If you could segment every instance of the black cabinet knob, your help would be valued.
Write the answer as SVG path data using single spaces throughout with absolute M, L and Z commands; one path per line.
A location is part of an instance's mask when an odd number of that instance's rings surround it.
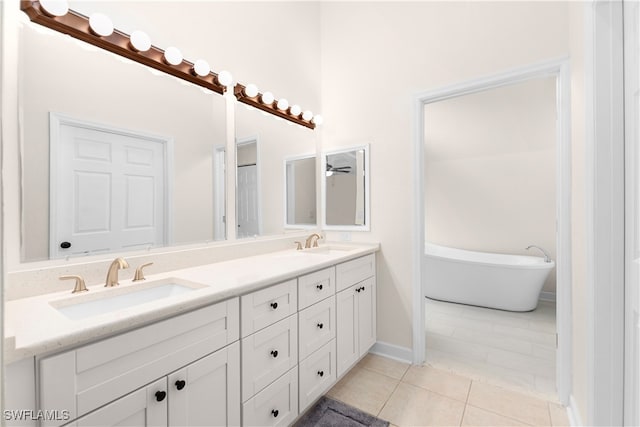
M 278 305 L 278 303 L 276 302 L 272 302 L 270 305 L 274 310 L 277 309 Z
M 157 391 L 155 394 L 156 399 L 159 403 L 160 402 L 164 400 L 166 396 L 166 392 L 164 391 Z
M 278 351 L 276 350 L 272 350 L 270 354 L 275 358 L 277 358 L 278 355 Z
M 317 328 L 322 329 L 323 329 L 323 323 L 317 323 Z
M 279 411 L 276 409 L 272 410 L 271 412 L 274 418 L 277 418 L 279 414 Z
M 363 287 L 362 285 L 361 290 L 364 291 L 365 289 L 364 285 Z
M 360 291 L 361 293 L 361 288 L 357 287 L 359 288 L 356 288 L 355 291 L 359 293 Z
M 60 248 L 65 249 L 67 249 L 71 247 L 71 243 L 66 241 L 60 243 Z
M 179 380 L 175 382 L 175 387 L 176 385 L 177 390 L 181 390 L 185 387 L 186 383 L 186 381 L 184 380 Z
M 321 370 L 317 372 L 317 375 L 321 377 L 323 377 L 324 373 L 325 372 Z
M 323 289 L 323 285 L 321 284 L 317 284 L 316 287 L 318 290 L 322 290 Z

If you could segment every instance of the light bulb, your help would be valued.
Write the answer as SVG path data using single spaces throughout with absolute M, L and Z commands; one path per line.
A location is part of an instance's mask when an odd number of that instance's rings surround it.
M 193 66 L 193 72 L 197 75 L 201 77 L 204 77 L 208 75 L 210 71 L 210 67 L 207 61 L 201 59 L 197 59 L 199 60 L 196 60 Z
M 306 121 L 310 121 L 313 117 L 313 113 L 311 111 L 307 110 L 306 109 L 302 115 L 302 119 Z
M 58 17 L 63 16 L 67 14 L 69 9 L 67 0 L 40 0 L 40 5 L 45 13 L 50 16 L 54 17 Z
M 270 105 L 274 102 L 275 98 L 273 94 L 271 92 L 267 91 L 268 92 L 263 93 L 261 97 L 262 104 L 263 103 L 269 105 Z
M 149 50 L 151 46 L 151 42 L 149 37 L 146 33 L 142 31 L 137 30 L 131 33 L 130 39 L 130 43 L 133 48 L 134 49 L 139 52 L 145 52 Z
M 257 96 L 259 92 L 257 86 L 254 84 L 248 84 L 244 89 L 244 91 L 245 95 L 251 98 L 253 98 Z
M 295 116 L 299 116 L 301 112 L 302 111 L 300 106 L 296 104 L 294 104 L 290 109 L 290 113 Z
M 181 51 L 177 48 L 172 46 L 167 48 L 164 53 L 164 59 L 168 64 L 173 65 L 178 65 L 182 62 L 183 58 Z
M 89 24 L 92 31 L 97 35 L 103 37 L 109 36 L 113 33 L 114 29 L 113 24 L 110 18 L 103 14 L 99 13 L 95 13 L 90 16 L 89 20 Z
M 233 80 L 232 74 L 229 71 L 223 70 L 218 74 L 217 80 L 218 79 L 219 84 L 223 86 L 228 87 L 232 84 Z
M 288 101 L 284 98 L 282 98 L 278 100 L 277 104 L 277 108 L 280 110 L 287 110 L 287 109 L 289 105 Z
M 318 114 L 313 117 L 313 123 L 317 125 L 322 125 L 324 120 L 322 116 Z

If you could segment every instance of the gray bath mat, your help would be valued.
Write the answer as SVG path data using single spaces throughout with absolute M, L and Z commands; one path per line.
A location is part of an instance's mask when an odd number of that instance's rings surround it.
M 295 427 L 361 427 L 365 426 L 374 427 L 389 427 L 389 422 L 382 420 L 343 403 L 323 396 L 295 425 Z

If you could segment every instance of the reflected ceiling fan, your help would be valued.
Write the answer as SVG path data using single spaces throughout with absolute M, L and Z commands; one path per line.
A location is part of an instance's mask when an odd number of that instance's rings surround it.
M 351 166 L 338 166 L 336 167 L 328 163 L 326 165 L 326 175 L 329 176 L 334 175 L 332 174 L 342 173 L 346 174 L 351 173 Z

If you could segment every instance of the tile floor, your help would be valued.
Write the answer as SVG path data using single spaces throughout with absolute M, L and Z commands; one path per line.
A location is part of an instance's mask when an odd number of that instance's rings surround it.
M 394 426 L 569 426 L 565 409 L 559 404 L 526 394 L 513 391 L 429 366 L 414 366 L 379 356 L 369 354 L 328 392 L 329 396 L 390 422 Z
M 540 302 L 537 309 L 531 312 L 517 313 L 450 303 L 426 299 L 426 362 L 435 367 L 456 372 L 463 375 L 499 386 L 521 391 L 549 400 L 557 399 L 555 384 L 556 367 L 555 362 L 555 304 L 550 302 Z

